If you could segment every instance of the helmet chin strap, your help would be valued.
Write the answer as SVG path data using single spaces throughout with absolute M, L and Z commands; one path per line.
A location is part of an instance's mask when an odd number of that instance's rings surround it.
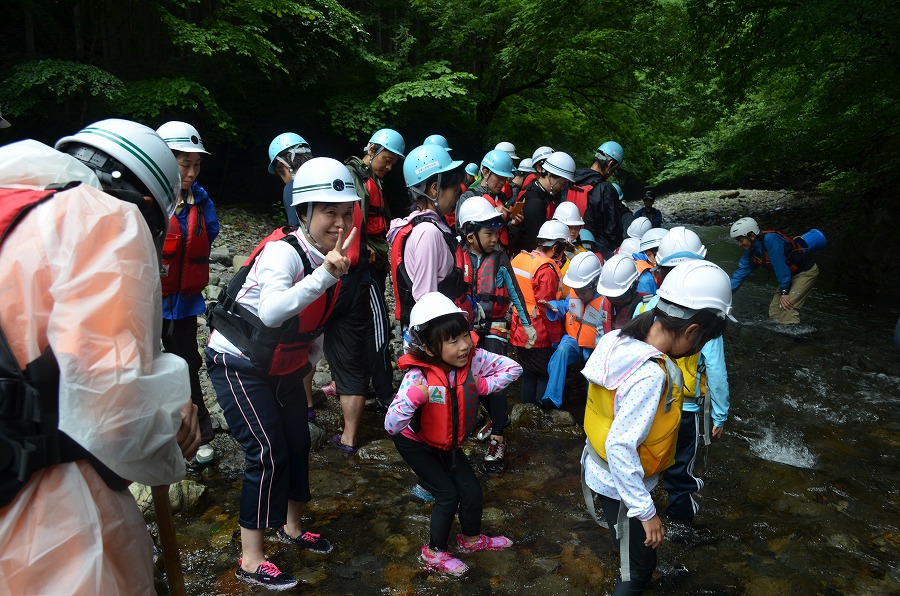
M 290 174 L 292 180 L 293 180 L 295 173 L 290 163 L 289 163 L 284 159 L 280 156 L 276 156 L 276 161 L 277 161 L 284 165 L 288 170 Z
M 320 253 L 327 254 L 330 250 L 318 242 L 313 236 L 308 226 L 308 222 L 311 221 L 313 207 L 313 203 L 306 203 L 307 207 L 306 222 L 301 218 L 299 218 L 299 226 L 307 238 Z

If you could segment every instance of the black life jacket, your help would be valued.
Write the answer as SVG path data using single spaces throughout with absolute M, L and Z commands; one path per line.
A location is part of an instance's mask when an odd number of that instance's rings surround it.
M 60 372 L 57 360 L 50 347 L 23 369 L 19 367 L 1 328 L 0 331 L 0 508 L 11 503 L 33 473 L 45 467 L 84 459 L 89 461 L 112 490 L 123 490 L 129 483 L 118 476 L 67 435 L 59 430 L 59 386 Z M 53 198 L 57 190 L 0 189 L 0 247 L 13 228 L 37 205 Z

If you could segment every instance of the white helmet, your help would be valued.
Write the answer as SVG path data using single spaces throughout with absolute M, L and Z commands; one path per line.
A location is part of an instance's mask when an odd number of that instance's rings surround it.
M 558 205 L 554 213 L 553 219 L 563 222 L 568 226 L 581 226 L 585 223 L 581 217 L 578 207 L 575 203 L 568 201 L 564 201 Z
M 567 225 L 560 221 L 554 219 L 544 222 L 541 226 L 538 232 L 537 237 L 539 245 L 544 246 L 552 246 L 560 242 L 569 243 L 569 229 Z
M 515 169 L 519 172 L 527 174 L 536 172 L 532 166 L 532 158 L 523 158 L 519 163 Z
M 534 151 L 532 155 L 532 165 L 536 164 L 545 160 L 555 151 L 551 147 L 547 146 L 541 146 Z
M 598 257 L 592 252 L 582 252 L 573 257 L 563 278 L 563 283 L 573 289 L 579 289 L 587 286 L 597 280 L 601 273 L 602 265 Z
M 637 268 L 633 260 L 628 256 L 624 254 L 616 254 L 606 261 L 602 268 L 597 289 L 598 293 L 611 298 L 621 296 L 630 290 L 639 276 Z
M 637 238 L 625 238 L 620 246 L 617 251 L 617 254 L 627 255 L 625 256 L 631 257 L 633 253 L 640 252 L 640 240 Z
M 473 196 L 463 201 L 456 212 L 456 223 L 461 230 L 468 223 L 478 223 L 502 217 L 501 215 L 487 199 L 483 196 Z
M 172 152 L 160 136 L 152 129 L 136 122 L 119 119 L 107 119 L 92 124 L 71 136 L 64 137 L 55 143 L 55 149 L 69 154 L 87 164 L 96 174 L 105 188 L 128 188 L 128 177 L 122 174 L 130 173 L 138 179 L 157 202 L 167 223 L 175 208 L 175 198 L 181 187 L 181 180 L 178 165 Z
M 511 142 L 503 141 L 495 145 L 495 149 L 503 151 L 508 154 L 511 159 L 520 159 L 518 155 L 516 155 L 516 148 Z
M 156 132 L 161 136 L 168 146 L 174 152 L 199 153 L 209 155 L 196 128 L 187 123 L 179 121 L 169 121 L 158 128 Z
M 452 314 L 460 313 L 464 315 L 467 314 L 455 305 L 448 297 L 439 292 L 431 292 L 422 296 L 411 309 L 409 323 L 411 330 L 419 331 L 423 325 L 439 317 Z
M 745 236 L 751 232 L 757 235 L 760 233 L 760 228 L 756 220 L 750 217 L 745 217 L 740 219 L 732 225 L 730 232 L 730 236 L 735 239 L 741 236 Z
M 702 260 L 707 255 L 707 250 L 696 233 L 682 226 L 674 227 L 661 239 L 656 257 L 657 266 L 672 267 L 681 263 L 693 260 Z
M 668 273 L 657 293 L 660 298 L 657 308 L 671 316 L 684 319 L 690 318 L 696 310 L 709 309 L 717 311 L 720 315 L 736 322 L 735 318 L 731 315 L 732 305 L 732 293 L 730 279 L 727 273 L 717 265 L 707 261 L 699 260 L 679 264 Z
M 640 239 L 644 233 L 653 228 L 653 226 L 649 219 L 645 217 L 639 217 L 634 219 L 628 228 L 626 234 L 628 237 Z
M 576 165 L 574 159 L 568 154 L 564 152 L 554 152 L 548 157 L 543 165 L 544 170 L 552 174 L 565 178 L 570 182 L 574 182 Z
M 668 230 L 661 228 L 652 228 L 641 236 L 639 249 L 641 252 L 659 247 L 661 240 L 668 234 Z
M 293 198 L 291 205 L 295 207 L 302 204 L 322 202 L 327 203 L 341 203 L 359 200 L 355 187 L 354 179 L 349 170 L 340 161 L 326 157 L 317 157 L 309 160 L 300 166 L 294 178 L 292 194 Z

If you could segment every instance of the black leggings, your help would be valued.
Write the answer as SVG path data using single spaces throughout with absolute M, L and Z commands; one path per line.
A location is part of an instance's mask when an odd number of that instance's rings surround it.
M 469 536 L 480 536 L 483 505 L 481 486 L 462 450 L 446 451 L 433 448 L 423 443 L 399 434 L 393 437 L 395 445 L 400 455 L 413 470 L 422 486 L 431 493 L 435 500 L 431 515 L 430 534 L 428 546 L 434 550 L 447 551 L 452 521 L 458 512 L 460 525 L 462 533 Z
M 623 539 L 628 538 L 629 550 L 628 554 L 630 577 L 630 581 L 622 581 L 621 574 L 618 578 L 612 596 L 638 596 L 643 593 L 650 581 L 657 564 L 657 551 L 644 545 L 646 535 L 642 522 L 635 517 L 627 518 L 627 528 L 623 528 L 627 534 L 623 535 Z M 598 494 L 607 521 L 610 526 L 609 530 L 614 547 L 620 552 L 620 541 L 616 536 L 615 525 L 619 517 L 620 507 L 626 507 L 620 501 Z
M 555 348 L 534 348 L 528 349 L 521 347 L 517 347 L 517 357 L 520 364 L 523 368 L 523 372 L 520 378 L 522 388 L 521 393 L 521 403 L 533 403 L 540 404 L 542 398 L 545 394 L 549 378 L 548 365 Z
M 504 436 L 504 429 L 508 421 L 507 410 L 507 397 L 506 388 L 497 392 L 486 395 L 480 396 L 480 401 L 488 411 L 492 422 L 491 435 L 500 436 Z M 478 347 L 490 352 L 501 355 L 506 356 L 508 346 L 507 342 L 494 338 L 488 337 L 484 337 L 479 333 L 480 339 Z

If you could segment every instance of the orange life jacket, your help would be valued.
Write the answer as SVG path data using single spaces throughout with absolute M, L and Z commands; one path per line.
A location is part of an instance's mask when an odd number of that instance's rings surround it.
M 455 370 L 455 385 L 451 385 L 448 373 L 439 366 L 420 360 L 411 354 L 405 354 L 398 361 L 398 366 L 402 371 L 414 367 L 420 368 L 425 375 L 428 386 L 428 401 L 419 408 L 410 423 L 410 427 L 422 441 L 435 448 L 443 450 L 457 449 L 472 431 L 476 423 L 479 406 L 479 398 L 477 390 L 477 380 L 470 372 L 471 363 L 475 352 L 474 347 L 470 352 L 468 362 L 463 366 Z
M 454 267 L 446 277 L 437 284 L 437 291 L 452 299 L 457 306 L 466 311 L 469 322 L 473 321 L 473 312 L 471 303 L 468 298 L 473 279 L 472 267 L 465 250 L 460 244 L 452 232 L 444 232 L 430 216 L 418 215 L 401 228 L 391 242 L 390 262 L 395 301 L 395 317 L 404 328 L 408 326 L 410 312 L 416 301 L 412 293 L 412 281 L 407 272 L 404 262 L 404 252 L 407 239 L 415 226 L 423 223 L 429 223 L 437 227 L 454 257 Z
M 313 268 L 305 252 L 290 227 L 283 227 L 274 231 L 257 246 L 220 295 L 217 302 L 210 310 L 207 325 L 224 336 L 248 358 L 257 370 L 272 376 L 285 375 L 301 369 L 308 364 L 309 345 L 322 333 L 339 291 L 340 280 L 296 316 L 292 317 L 276 328 L 268 327 L 253 313 L 238 302 L 238 295 L 261 250 L 268 242 L 282 240 L 294 247 L 303 264 L 305 277 L 313 273 Z
M 184 208 L 188 209 L 186 232 L 183 236 L 180 221 L 176 215 L 171 216 L 162 251 L 162 268 L 160 273 L 163 297 L 179 294 L 192 295 L 199 294 L 209 284 L 209 263 L 210 245 L 202 209 L 196 204 L 185 204 Z
M 567 334 L 576 340 L 580 348 L 595 349 L 598 336 L 598 327 L 602 328 L 600 335 L 609 331 L 603 327 L 607 324 L 603 309 L 603 296 L 598 295 L 585 305 L 578 297 L 574 290 L 570 290 L 567 311 L 565 319 L 565 329 Z
M 522 251 L 512 259 L 511 264 L 524 301 L 524 307 L 527 311 L 537 335 L 539 343 L 544 343 L 548 346 L 561 338 L 562 332 L 562 321 L 549 321 L 545 313 L 546 307 L 537 303 L 534 291 L 534 280 L 540 268 L 551 267 L 558 278 L 559 274 L 559 268 L 555 261 L 539 251 L 526 252 Z M 518 311 L 513 311 L 511 327 L 511 343 L 516 346 L 524 346 L 527 340 Z M 558 297 L 558 290 L 554 298 Z

